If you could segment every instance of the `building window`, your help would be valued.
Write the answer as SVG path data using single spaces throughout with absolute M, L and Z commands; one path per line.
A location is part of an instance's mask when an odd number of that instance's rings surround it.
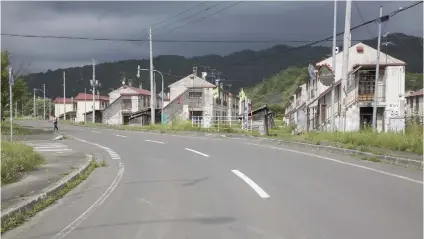
M 189 92 L 189 99 L 197 98 L 201 98 L 202 96 L 202 92 Z
M 131 99 L 123 99 L 122 102 L 122 110 L 131 110 L 132 108 L 132 103 Z

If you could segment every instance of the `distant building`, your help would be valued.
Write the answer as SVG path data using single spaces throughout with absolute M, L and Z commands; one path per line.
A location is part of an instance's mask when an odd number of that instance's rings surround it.
M 91 122 L 91 119 L 88 119 L 87 116 L 89 113 L 93 111 L 93 96 L 94 98 L 94 109 L 97 110 L 102 110 L 108 106 L 109 102 L 109 97 L 105 96 L 101 96 L 97 95 L 94 96 L 91 94 L 80 93 L 75 97 L 74 102 L 76 102 L 76 122 L 84 122 L 85 118 L 87 122 Z
M 424 114 L 423 107 L 423 89 L 416 91 L 408 91 L 405 97 L 406 100 L 405 113 L 407 120 L 411 120 L 417 122 L 423 123 L 423 112 Z
M 76 108 L 76 102 L 74 102 L 72 98 L 64 98 L 58 97 L 53 100 L 55 116 L 62 119 L 65 112 L 67 116 L 72 112 L 74 112 Z M 69 117 L 66 118 L 69 119 Z
M 169 124 L 173 119 L 182 120 L 198 120 L 197 124 L 200 124 L 204 127 L 219 122 L 223 124 L 233 118 L 235 119 L 239 109 L 238 97 L 223 89 L 223 84 L 212 84 L 194 74 L 190 74 L 182 79 L 169 85 L 170 91 L 170 101 L 164 108 L 164 121 Z M 216 92 L 216 98 L 213 97 L 214 91 Z
M 138 88 L 128 85 L 122 85 L 121 87 L 109 93 L 109 105 L 102 112 L 102 121 L 104 124 L 117 125 L 138 124 L 144 125 L 148 123 L 148 117 L 132 117 L 133 119 L 131 123 L 129 118 L 140 111 L 148 113 L 150 108 L 150 100 L 151 92 L 147 90 Z M 161 99 L 158 95 L 156 98 L 156 109 L 161 109 Z

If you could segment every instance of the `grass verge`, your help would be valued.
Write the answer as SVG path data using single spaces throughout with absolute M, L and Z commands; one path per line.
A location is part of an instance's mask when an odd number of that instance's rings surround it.
M 16 135 L 28 135 L 32 133 L 33 132 L 29 129 L 23 127 L 19 125 L 13 123 L 12 125 L 13 127 L 13 134 Z M 10 122 L 8 121 L 3 121 L 1 125 L 1 135 L 10 135 Z
M 19 212 L 13 215 L 5 220 L 2 220 L 1 225 L 1 234 L 22 224 L 31 217 L 32 217 L 37 213 L 52 204 L 56 201 L 61 198 L 78 185 L 86 179 L 87 179 L 89 175 L 93 172 L 95 168 L 102 166 L 93 160 L 92 160 L 88 168 L 81 174 L 78 177 L 64 185 L 57 193 L 46 197 L 38 202 L 29 210 Z
M 45 160 L 43 156 L 35 151 L 32 147 L 20 143 L 14 142 L 10 142 L 3 140 L 1 143 L 1 170 L 1 185 L 2 185 L 18 181 L 25 173 L 33 170 L 37 168 L 45 162 Z
M 293 127 L 277 127 L 270 130 L 270 135 L 266 137 L 315 144 L 328 144 L 337 147 L 351 149 L 383 155 L 387 155 L 387 150 L 409 152 L 407 153 L 423 154 L 423 126 L 415 124 L 409 124 L 406 128 L 405 134 L 391 132 L 387 133 L 375 133 L 371 130 L 365 130 L 357 132 L 312 132 L 299 135 L 292 135 Z M 223 126 L 219 127 L 204 128 L 193 126 L 190 121 L 176 121 L 170 124 L 165 125 L 155 124 L 157 125 L 138 126 L 112 126 L 96 123 L 78 124 L 67 122 L 67 123 L 80 126 L 85 126 L 109 128 L 120 130 L 150 131 L 167 132 L 185 131 L 200 132 L 208 132 L 231 133 L 255 136 L 259 136 L 259 132 L 255 131 L 245 131 L 235 127 Z M 282 124 L 276 121 L 278 125 Z
M 270 130 L 276 137 L 303 142 L 307 142 L 315 144 L 321 144 L 325 143 L 340 147 L 378 154 L 382 154 L 387 153 L 387 150 L 409 152 L 407 153 L 423 154 L 423 126 L 412 124 L 407 126 L 405 134 L 392 132 L 384 133 L 376 133 L 371 130 L 365 130 L 357 132 L 314 132 L 298 135 L 291 135 L 291 128 L 283 128 Z
M 227 125 L 214 126 L 209 128 L 204 128 L 192 125 L 191 121 L 175 121 L 170 124 L 160 125 L 162 124 L 148 125 L 144 126 L 128 125 L 106 125 L 98 123 L 75 123 L 67 121 L 67 122 L 61 121 L 65 124 L 69 124 L 78 126 L 95 127 L 107 128 L 121 130 L 144 131 L 156 131 L 164 133 L 167 132 L 182 132 L 186 131 L 195 132 L 201 132 L 224 133 L 233 133 L 249 135 L 255 135 L 259 136 L 259 132 L 255 131 L 248 131 L 242 130 L 239 126 L 235 124 L 231 126 Z

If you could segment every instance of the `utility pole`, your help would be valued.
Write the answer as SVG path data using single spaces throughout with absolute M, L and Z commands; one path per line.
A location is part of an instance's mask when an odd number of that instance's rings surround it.
M 64 93 L 63 102 L 64 112 L 63 117 L 64 115 L 64 120 L 66 120 L 66 103 L 65 105 L 66 93 L 65 89 L 66 83 L 65 85 L 66 74 L 64 70 L 63 73 L 63 95 Z
M 381 16 L 382 18 L 383 9 L 381 5 L 380 8 L 380 14 L 379 27 L 378 36 L 377 53 L 376 72 L 375 84 L 374 95 L 373 114 L 372 123 L 374 132 L 375 131 L 377 131 L 376 117 L 377 115 L 377 102 L 378 86 L 379 70 L 380 66 L 379 62 L 380 58 L 380 52 L 381 36 L 381 32 L 382 28 L 381 23 L 382 23 Z
M 149 36 L 150 54 L 150 79 L 151 97 L 150 101 L 151 113 L 151 124 L 154 125 L 155 123 L 155 104 L 154 100 L 155 98 L 154 85 L 153 74 L 154 76 L 153 67 L 153 62 L 152 43 L 152 29 L 150 25 L 149 30 Z
M 92 79 L 91 83 L 92 85 L 92 101 L 93 105 L 92 114 L 92 123 L 95 123 L 95 88 L 97 85 L 97 81 L 95 79 L 95 66 L 96 64 L 94 59 L 93 58 L 93 62 L 92 64 L 93 68 Z
M 36 89 L 34 87 L 33 92 L 33 113 L 35 119 L 36 117 L 36 98 L 35 93 Z
M 343 54 L 342 73 L 342 77 L 340 87 L 340 93 L 339 100 L 343 106 L 342 109 L 340 120 L 341 129 L 344 133 L 345 129 L 346 115 L 346 110 L 347 110 L 345 106 L 346 90 L 348 75 L 349 54 L 350 38 L 351 15 L 351 0 L 347 0 L 346 3 L 345 27 L 344 33 L 343 48 Z
M 87 96 L 86 92 L 86 88 L 84 88 L 84 123 L 86 123 L 86 112 L 87 114 L 86 105 L 86 97 L 87 99 L 86 94 Z
M 334 116 L 335 108 L 334 100 L 335 96 L 335 92 L 336 74 L 336 42 L 337 34 L 336 30 L 337 26 L 337 0 L 334 0 L 334 11 L 333 30 L 333 39 L 332 58 L 333 78 L 333 80 L 331 92 L 331 131 L 334 132 L 335 130 L 335 114 Z M 341 120 L 341 118 L 339 115 L 339 120 Z M 340 98 L 339 101 L 340 103 Z
M 43 97 L 44 95 L 43 105 L 43 109 L 44 115 L 43 116 L 43 120 L 45 120 L 46 110 L 45 102 L 46 98 L 45 93 L 45 84 L 43 84 L 43 95 L 44 93 Z
M 12 143 L 13 135 L 13 95 L 12 88 L 14 84 L 14 79 L 12 74 L 13 72 L 11 67 L 9 67 L 9 94 L 10 114 L 10 140 Z

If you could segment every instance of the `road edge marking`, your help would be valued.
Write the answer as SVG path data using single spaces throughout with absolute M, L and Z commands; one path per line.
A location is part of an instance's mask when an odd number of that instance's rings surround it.
M 245 144 L 257 146 L 261 147 L 265 147 L 279 150 L 291 152 L 305 155 L 319 158 L 337 163 L 338 163 L 359 168 L 371 171 L 388 176 L 389 176 L 401 179 L 423 185 L 423 182 L 418 180 L 413 179 L 408 177 L 396 174 L 383 171 L 360 165 L 346 162 L 339 160 L 327 157 L 309 153 L 288 149 L 272 146 L 258 144 L 250 143 L 245 143 Z
M 270 197 L 261 187 L 248 177 L 240 171 L 238 170 L 231 170 L 231 172 L 232 172 L 240 178 L 254 190 L 260 197 L 265 199 Z
M 209 157 L 209 155 L 203 153 L 189 148 L 185 148 L 185 150 L 190 151 L 197 154 L 201 155 L 205 157 Z
M 81 223 L 97 209 L 111 194 L 116 188 L 119 184 L 123 176 L 124 172 L 124 164 L 120 161 L 118 173 L 115 178 L 111 184 L 103 194 L 87 209 L 78 217 L 72 222 L 53 237 L 55 239 L 59 239 L 63 238 L 71 232 Z M 94 143 L 72 136 L 76 140 L 96 146 L 101 148 L 105 150 L 112 156 L 112 154 L 117 155 L 114 151 L 109 148 L 96 143 Z M 112 159 L 121 159 L 119 156 Z

